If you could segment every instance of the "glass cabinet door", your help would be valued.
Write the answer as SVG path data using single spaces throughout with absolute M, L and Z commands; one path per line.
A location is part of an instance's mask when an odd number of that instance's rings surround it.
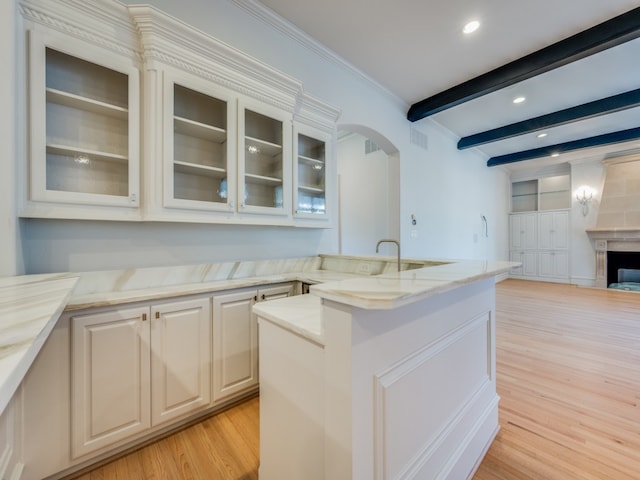
M 235 193 L 235 174 L 229 166 L 233 152 L 233 142 L 229 140 L 229 124 L 233 125 L 235 117 L 226 98 L 222 95 L 209 95 L 169 80 L 166 101 L 173 114 L 168 116 L 169 126 L 166 136 L 169 142 L 166 146 L 167 157 L 165 164 L 168 173 L 165 177 L 165 206 L 205 210 L 233 209 Z
M 255 109 L 251 106 L 247 107 L 240 103 L 240 137 L 241 145 L 238 152 L 239 168 L 239 189 L 241 211 L 248 212 L 286 214 L 291 211 L 290 205 L 291 149 L 291 125 L 285 114 L 277 111 L 267 111 L 264 106 Z
M 321 216 L 326 215 L 326 164 L 328 144 L 327 139 L 316 138 L 320 135 L 310 136 L 296 129 L 294 137 L 294 153 L 296 165 L 295 177 L 297 184 L 295 195 L 295 212 L 297 216 Z
M 31 32 L 30 43 L 31 151 L 31 180 L 30 199 L 37 201 L 137 207 L 139 203 L 138 193 L 139 183 L 139 113 L 138 72 L 128 60 L 112 56 L 108 65 L 95 63 L 76 54 L 88 55 L 93 51 L 76 52 L 72 41 L 51 38 Z

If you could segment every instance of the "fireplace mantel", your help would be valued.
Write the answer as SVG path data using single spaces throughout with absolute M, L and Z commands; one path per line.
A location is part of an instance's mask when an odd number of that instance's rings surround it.
M 587 230 L 587 233 L 591 239 L 595 241 L 596 271 L 595 286 L 601 288 L 607 288 L 607 251 L 628 252 L 640 252 L 640 228 L 592 228 Z

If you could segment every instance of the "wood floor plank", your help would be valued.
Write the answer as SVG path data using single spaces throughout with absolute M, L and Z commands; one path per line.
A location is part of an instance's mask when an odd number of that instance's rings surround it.
M 474 480 L 640 480 L 640 294 L 519 280 L 507 280 L 497 285 L 496 311 L 497 386 L 500 397 L 499 418 L 501 429 L 475 475 Z M 118 480 L 125 474 L 137 479 L 253 480 L 258 478 L 259 450 L 259 399 L 253 399 L 77 478 L 81 480 Z

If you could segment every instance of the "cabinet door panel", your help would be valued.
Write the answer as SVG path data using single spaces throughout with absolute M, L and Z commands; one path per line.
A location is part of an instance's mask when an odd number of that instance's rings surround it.
M 202 407 L 208 406 L 210 402 L 211 356 L 211 314 L 209 297 L 160 305 L 152 307 L 151 338 L 152 408 L 152 425 L 156 425 Z
M 213 369 L 213 401 L 217 402 L 234 394 L 258 385 L 257 330 L 257 321 L 252 312 L 252 307 L 256 299 L 256 290 L 251 290 L 213 296 Z
M 149 324 L 142 320 L 148 313 L 148 307 L 120 309 L 102 313 L 74 316 L 71 320 L 72 348 L 72 457 L 78 457 L 150 428 L 149 401 Z

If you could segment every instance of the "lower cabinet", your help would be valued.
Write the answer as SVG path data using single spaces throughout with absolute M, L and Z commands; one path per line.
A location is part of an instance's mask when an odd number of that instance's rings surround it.
M 569 256 L 567 251 L 551 251 L 549 252 L 540 252 L 538 255 L 539 262 L 538 275 L 543 278 L 556 279 L 565 279 L 569 277 Z
M 238 393 L 258 385 L 258 335 L 257 320 L 252 311 L 252 307 L 256 302 L 291 296 L 294 294 L 294 284 L 285 284 L 257 289 L 246 289 L 214 295 L 213 300 L 213 402 L 224 400 Z
M 511 252 L 510 259 L 512 261 L 521 263 L 522 265 L 511 269 L 511 274 L 515 276 L 532 277 L 537 276 L 537 260 L 536 253 L 524 251 L 525 252 Z
M 24 379 L 21 389 L 23 398 L 20 429 L 24 441 L 13 442 L 22 445 L 25 480 L 45 478 L 86 466 L 131 446 L 194 416 L 217 408 L 258 388 L 258 342 L 257 322 L 251 308 L 255 302 L 294 295 L 295 282 L 144 303 L 63 313 Z M 3 431 L 12 432 L 11 424 L 0 417 L 0 454 L 3 448 Z
M 72 357 L 71 367 L 72 387 L 72 450 L 72 457 L 76 458 L 144 431 L 149 428 L 209 405 L 210 401 L 211 357 L 211 326 L 210 297 L 154 305 L 117 309 L 100 313 L 71 316 Z

